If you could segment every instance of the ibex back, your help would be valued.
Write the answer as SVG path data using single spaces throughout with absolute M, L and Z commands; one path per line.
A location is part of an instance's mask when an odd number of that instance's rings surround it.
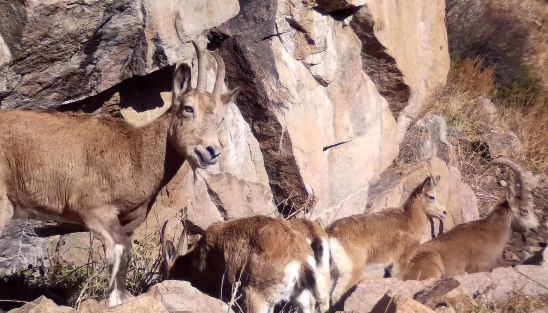
M 185 64 L 178 66 L 173 77 L 172 105 L 168 111 L 156 120 L 140 128 L 134 127 L 124 121 L 108 117 L 26 111 L 0 111 L 0 234 L 10 218 L 29 218 L 60 221 L 84 225 L 104 242 L 106 257 L 111 271 L 109 304 L 115 305 L 125 302 L 125 278 L 131 251 L 131 237 L 137 226 L 143 222 L 153 200 L 162 186 L 170 179 L 186 159 L 193 168 L 204 168 L 217 162 L 222 150 L 217 134 L 225 111 L 225 104 L 232 100 L 236 93 L 221 94 L 221 88 L 224 78 L 224 67 L 221 57 L 215 55 L 218 65 L 218 74 L 213 93 L 206 92 L 203 48 L 195 44 L 199 63 L 197 89 L 190 88 L 190 67 Z
M 317 302 L 322 313 L 328 311 L 328 278 L 319 260 L 322 254 L 314 252 L 309 242 L 326 235 L 322 228 L 307 220 L 291 222 L 264 216 L 254 216 L 211 225 L 188 252 L 184 230 L 176 250 L 172 242 L 166 239 L 166 223 L 162 231 L 162 244 L 165 254 L 162 270 L 164 278 L 189 281 L 200 290 L 214 297 L 221 296 L 227 302 L 237 289 L 240 306 L 245 313 L 273 312 L 275 305 L 284 301 L 289 301 L 297 305 L 306 313 L 311 313 Z
M 445 218 L 447 212 L 439 204 L 437 193 L 438 178 L 427 177 L 413 192 L 402 208 L 393 208 L 370 214 L 360 214 L 340 219 L 332 223 L 327 229 L 330 240 L 331 258 L 332 262 L 333 288 L 331 295 L 332 306 L 340 306 L 348 292 L 365 277 L 365 270 L 370 267 L 381 267 L 393 266 L 393 276 L 400 276 L 419 244 L 428 239 L 430 227 L 428 217 Z

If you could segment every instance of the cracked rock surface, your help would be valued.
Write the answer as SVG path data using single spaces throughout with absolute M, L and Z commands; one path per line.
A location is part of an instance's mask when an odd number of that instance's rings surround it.
M 219 49 L 227 67 L 226 88 L 240 88 L 241 92 L 225 117 L 221 137 L 226 148 L 218 165 L 206 171 L 193 172 L 186 165 L 160 193 L 147 222 L 137 231 L 137 239 L 150 234 L 166 219 L 185 213 L 196 227 L 203 229 L 212 223 L 255 214 L 278 215 L 305 214 L 326 224 L 338 218 L 366 211 L 371 184 L 393 163 L 410 120 L 433 91 L 445 82 L 449 64 L 444 16 L 444 1 L 438 0 L 415 4 L 394 0 L 385 1 L 205 0 L 160 1 L 144 0 L 52 0 L 24 2 L 12 1 L 0 3 L 0 108 L 54 109 L 120 116 L 138 127 L 161 115 L 170 105 L 171 72 L 175 63 L 187 62 L 196 74 L 194 52 L 189 41 L 199 34 L 207 35 L 210 49 Z M 216 67 L 213 57 L 206 56 L 208 86 L 212 85 Z M 182 42 L 178 39 L 175 25 L 180 31 Z

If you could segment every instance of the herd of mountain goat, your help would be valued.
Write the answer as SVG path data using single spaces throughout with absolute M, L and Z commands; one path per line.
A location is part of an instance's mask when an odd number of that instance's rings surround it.
M 212 225 L 190 246 L 186 230 L 181 236 L 176 247 L 162 229 L 161 244 L 164 252 L 161 278 L 186 280 L 202 291 L 216 297 L 230 297 L 234 285 L 238 283 L 240 295 L 238 305 L 246 312 L 272 312 L 278 303 L 288 302 L 306 312 L 326 312 L 338 305 L 365 276 L 369 267 L 385 268 L 388 276 L 418 280 L 493 270 L 513 230 L 525 234 L 538 226 L 531 190 L 536 184 L 535 177 L 512 160 L 500 157 L 493 160 L 491 164 L 509 167 L 517 175 L 517 182 L 508 185 L 506 198 L 483 219 L 459 225 L 429 241 L 431 217 L 443 220 L 447 213 L 438 203 L 437 188 L 439 177 L 427 177 L 414 191 L 402 207 L 387 209 L 377 213 L 356 215 L 343 218 L 323 227 L 318 222 L 299 218 L 287 220 L 263 216 L 249 217 Z M 202 42 L 193 42 L 198 58 L 197 88 L 191 88 L 191 69 L 185 64 L 177 66 L 173 78 L 172 103 L 170 109 L 156 120 L 142 127 L 134 127 L 120 119 L 102 116 L 16 110 L 0 111 L 0 234 L 11 218 L 27 218 L 83 225 L 103 242 L 110 272 L 108 305 L 115 306 L 126 302 L 125 280 L 132 249 L 131 238 L 136 229 L 145 219 L 160 189 L 173 177 L 185 160 L 194 168 L 204 168 L 216 163 L 223 149 L 218 136 L 226 105 L 236 98 L 238 90 L 221 93 L 226 71 L 222 58 L 214 52 L 217 68 L 215 85 L 211 93 L 206 90 L 204 55 L 206 48 Z

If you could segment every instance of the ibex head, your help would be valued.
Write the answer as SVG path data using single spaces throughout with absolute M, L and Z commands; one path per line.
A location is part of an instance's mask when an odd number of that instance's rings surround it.
M 533 174 L 525 170 L 515 162 L 505 157 L 498 157 L 491 162 L 491 164 L 503 165 L 507 166 L 517 175 L 519 182 L 519 195 L 515 189 L 515 185 L 513 179 L 508 185 L 506 196 L 507 203 L 512 212 L 512 229 L 517 232 L 525 234 L 532 230 L 534 230 L 539 227 L 539 222 L 534 210 L 534 206 L 532 193 L 532 189 L 536 186 L 537 182 Z
M 217 63 L 217 73 L 214 87 L 212 93 L 206 92 L 206 73 L 204 55 L 205 46 L 193 41 L 198 60 L 198 70 L 197 85 L 195 89 L 191 88 L 191 71 L 189 65 L 183 64 L 177 66 L 173 79 L 172 105 L 170 109 L 173 113 L 169 133 L 169 139 L 172 145 L 183 155 L 193 168 L 204 168 L 217 162 L 223 149 L 219 139 L 219 132 L 227 104 L 234 100 L 237 94 L 237 90 L 222 94 L 221 91 L 225 75 L 225 68 L 223 60 L 217 53 L 213 54 Z
M 434 217 L 443 220 L 447 215 L 446 210 L 439 205 L 439 201 L 437 189 L 437 185 L 439 184 L 440 176 L 434 176 L 436 177 L 429 176 L 424 181 L 421 188 L 420 193 L 418 193 L 416 201 L 420 201 L 423 205 L 426 214 L 430 217 Z
M 181 225 L 179 221 L 173 220 L 166 220 L 162 228 L 160 238 L 163 254 L 162 262 L 160 266 L 160 276 L 162 280 L 169 279 L 183 279 L 180 277 L 175 277 L 186 273 L 177 267 L 182 267 L 186 271 L 192 270 L 186 265 L 180 265 L 176 266 L 177 261 L 183 262 L 183 258 L 178 257 L 186 254 L 189 251 L 188 246 L 188 231 L 184 226 L 180 228 Z M 175 235 L 176 239 L 178 237 L 177 249 L 172 241 L 167 238 L 167 233 L 170 228 L 176 230 Z

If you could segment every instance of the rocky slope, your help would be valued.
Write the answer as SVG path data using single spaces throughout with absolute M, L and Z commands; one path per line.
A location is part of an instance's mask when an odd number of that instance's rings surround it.
M 186 62 L 197 70 L 190 40 L 199 35 L 208 36 L 210 49 L 219 49 L 227 65 L 226 89 L 239 87 L 242 92 L 229 109 L 223 125 L 222 139 L 227 148 L 215 168 L 193 172 L 186 165 L 162 191 L 147 220 L 137 232 L 132 273 L 140 277 L 156 274 L 159 226 L 168 218 L 184 216 L 190 219 L 195 229 L 202 229 L 215 222 L 257 214 L 280 216 L 297 214 L 319 219 L 324 225 L 345 216 L 402 205 L 412 190 L 428 175 L 441 175 L 439 199 L 450 213 L 443 226 L 436 222 L 432 228 L 433 234 L 479 217 L 478 201 L 461 176 L 455 147 L 450 144 L 444 118 L 433 114 L 421 115 L 429 97 L 445 83 L 450 64 L 445 24 L 445 1 L 351 0 L 179 0 L 52 0 L 44 1 L 5 1 L 0 4 L 0 109 L 48 109 L 120 116 L 135 125 L 143 125 L 163 113 L 170 105 L 171 72 L 175 63 Z M 441 287 L 432 286 L 432 282 L 403 282 L 392 279 L 363 282 L 345 303 L 344 310 L 386 312 L 386 302 L 394 304 L 393 312 L 468 312 L 471 307 L 455 305 L 454 297 L 475 307 L 507 301 L 507 295 L 520 289 L 528 297 L 547 298 L 546 267 L 532 266 L 461 276 Z M 29 266 L 43 276 L 44 266 L 70 264 L 70 273 L 89 265 L 92 253 L 101 258 L 101 246 L 84 233 L 46 238 L 60 230 L 38 223 L 13 221 L 0 239 L 0 272 L 25 276 Z M 202 294 L 187 283 L 169 281 L 156 285 L 129 304 L 110 310 L 93 300 L 76 299 L 81 312 L 120 312 L 227 311 L 227 305 Z M 502 151 L 520 146 L 514 134 L 486 131 L 488 146 Z M 48 299 L 40 298 L 14 312 L 74 312 L 74 308 L 58 306 Z M 207 57 L 208 82 L 214 81 L 215 61 Z M 13 285 L 7 284 L 0 292 L 10 291 Z M 94 276 L 97 286 L 106 284 Z M 485 114 L 492 114 L 486 103 Z
M 181 212 L 202 229 L 213 222 L 255 214 L 289 214 L 300 211 L 327 224 L 336 218 L 366 211 L 370 185 L 394 160 L 409 124 L 431 93 L 445 82 L 449 64 L 444 17 L 444 1 L 435 1 L 418 5 L 396 1 L 302 1 L 280 0 L 258 1 L 168 1 L 126 0 L 122 1 L 92 0 L 78 1 L 56 0 L 45 2 L 8 2 L 0 4 L 1 19 L 0 24 L 0 108 L 54 109 L 120 115 L 138 126 L 150 121 L 166 110 L 170 102 L 170 66 L 178 62 L 193 62 L 193 52 L 189 40 L 200 34 L 208 36 L 211 48 L 219 48 L 227 66 L 227 88 L 239 87 L 243 90 L 225 119 L 223 137 L 229 147 L 216 168 L 194 173 L 186 166 L 163 191 L 154 209 L 153 218 L 141 233 L 157 230 L 157 222 Z M 208 58 L 209 80 L 213 80 L 214 60 Z
M 384 312 L 405 313 L 453 312 L 457 313 L 482 312 L 492 308 L 501 308 L 508 303 L 515 312 L 529 312 L 542 313 L 548 306 L 548 266 L 520 266 L 515 268 L 501 268 L 489 273 L 479 273 L 448 278 L 437 282 L 429 281 L 407 281 L 403 282 L 393 278 L 365 281 L 356 288 L 345 301 L 344 307 L 339 309 L 349 312 L 378 313 Z M 148 292 L 119 307 L 109 309 L 105 308 L 105 303 L 92 300 L 82 302 L 77 309 L 58 305 L 43 296 L 9 313 L 16 313 L 51 312 L 49 313 L 90 312 L 120 313 L 127 312 L 232 312 L 224 303 L 199 292 L 187 282 L 173 281 L 166 281 L 155 286 Z M 527 297 L 528 303 L 523 307 L 517 307 L 516 296 Z

